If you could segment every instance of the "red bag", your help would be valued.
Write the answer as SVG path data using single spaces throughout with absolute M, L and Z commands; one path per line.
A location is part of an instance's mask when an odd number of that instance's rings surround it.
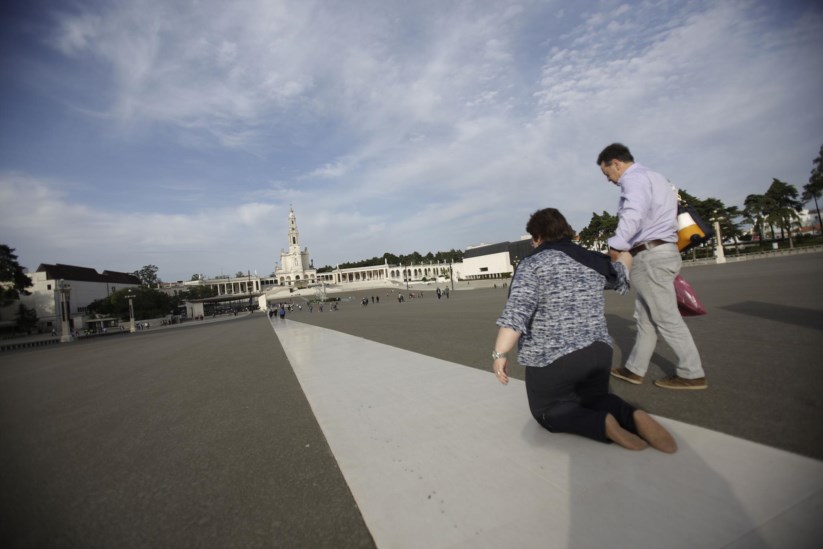
M 706 314 L 706 309 L 697 297 L 691 285 L 678 274 L 674 280 L 674 285 L 679 312 L 683 316 L 697 316 Z

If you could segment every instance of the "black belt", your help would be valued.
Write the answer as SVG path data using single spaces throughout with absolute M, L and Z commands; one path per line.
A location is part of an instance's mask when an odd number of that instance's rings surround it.
M 666 244 L 670 243 L 663 240 L 657 239 L 648 241 L 632 248 L 628 252 L 633 256 L 639 253 L 646 250 L 650 250 L 660 245 Z

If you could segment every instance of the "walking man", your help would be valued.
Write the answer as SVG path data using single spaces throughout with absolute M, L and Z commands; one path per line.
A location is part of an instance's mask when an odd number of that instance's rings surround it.
M 625 366 L 612 370 L 611 375 L 632 384 L 641 384 L 656 346 L 658 333 L 662 336 L 676 354 L 678 362 L 675 376 L 654 381 L 656 386 L 668 389 L 697 390 L 708 387 L 698 350 L 689 331 L 678 310 L 673 282 L 680 270 L 682 262 L 677 246 L 677 200 L 672 184 L 661 174 L 635 162 L 628 148 L 618 142 L 606 147 L 597 158 L 597 163 L 609 181 L 620 187 L 617 231 L 608 241 L 610 254 L 614 260 L 620 251 L 629 251 L 634 258 L 630 276 L 631 284 L 636 289 L 635 316 L 637 324 L 636 340 Z

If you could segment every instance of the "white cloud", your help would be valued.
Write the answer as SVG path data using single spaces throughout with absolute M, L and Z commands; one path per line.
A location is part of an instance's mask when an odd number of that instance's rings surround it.
M 402 1 L 340 3 L 266 0 L 227 3 L 209 0 L 191 4 L 154 1 L 118 3 L 62 16 L 52 45 L 72 62 L 74 79 L 105 73 L 108 77 L 72 82 L 82 92 L 65 99 L 106 113 L 88 133 L 119 127 L 128 130 L 102 147 L 150 149 L 146 135 L 179 154 L 179 162 L 138 189 L 122 183 L 118 196 L 131 197 L 134 209 L 151 210 L 141 196 L 152 192 L 175 198 L 183 209 L 177 212 L 164 200 L 165 213 L 122 212 L 126 206 L 83 200 L 66 179 L 104 187 L 93 171 L 45 179 L 39 166 L 5 162 L 0 168 L 27 173 L 38 199 L 31 202 L 32 220 L 0 221 L 0 228 L 52 256 L 72 252 L 91 259 L 80 244 L 89 240 L 113 255 L 126 240 L 144 260 L 122 259 L 145 265 L 156 252 L 171 264 L 188 248 L 198 271 L 245 268 L 251 260 L 260 272 L 268 272 L 285 242 L 287 206 L 293 203 L 300 222 L 301 239 L 319 265 L 393 252 L 428 251 L 519 237 L 528 214 L 541 205 L 560 207 L 577 229 L 583 227 L 593 211 L 614 210 L 617 192 L 606 184 L 593 163 L 598 151 L 610 141 L 625 141 L 645 161 L 699 196 L 715 196 L 733 204 L 777 176 L 801 185 L 819 145 L 823 116 L 818 108 L 823 68 L 820 9 L 810 6 L 806 14 L 774 9 L 762 2 L 583 2 L 561 7 L 527 1 L 438 3 L 425 10 Z M 48 248 L 32 229 L 42 226 L 57 230 L 51 217 L 61 210 L 79 218 L 73 240 Z M 27 203 L 26 195 L 6 176 L 3 183 Z M 189 176 L 186 167 L 207 167 Z M 59 146 L 44 153 L 57 157 Z
M 349 157 L 339 159 L 332 163 L 328 163 L 314 170 L 305 177 L 306 178 L 318 177 L 319 178 L 338 178 L 348 173 L 356 164 L 356 159 Z
M 90 42 L 94 41 L 98 32 L 101 21 L 99 17 L 87 14 L 83 14 L 78 16 L 62 19 L 59 24 L 58 32 L 55 38 L 54 45 L 65 54 L 71 56 L 78 55 L 89 48 Z
M 273 270 L 277 247 L 273 242 L 268 250 L 260 246 L 268 240 L 268 228 L 273 220 L 284 220 L 287 214 L 282 207 L 266 203 L 249 203 L 177 214 L 100 210 L 72 202 L 63 191 L 59 181 L 40 180 L 26 175 L 5 173 L 0 176 L 0 216 L 4 241 L 19 251 L 20 263 L 33 271 L 39 263 L 57 263 L 78 264 L 104 270 L 133 271 L 146 264 L 161 264 L 161 277 L 171 274 L 173 278 L 183 276 L 188 270 L 218 274 L 220 270 L 247 266 L 250 258 L 254 259 L 253 268 Z

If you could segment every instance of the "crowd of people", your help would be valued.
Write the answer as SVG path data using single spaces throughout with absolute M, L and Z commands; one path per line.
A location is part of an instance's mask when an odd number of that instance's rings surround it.
M 285 318 L 286 313 L 301 312 L 305 309 L 312 314 L 316 308 L 319 312 L 324 312 L 324 307 L 328 307 L 329 311 L 339 311 L 339 302 L 349 300 L 352 298 L 340 297 L 327 302 L 310 300 L 303 303 L 286 302 L 270 303 L 268 309 L 268 313 L 269 317 L 279 316 L 281 318 Z M 403 303 L 407 300 L 423 299 L 424 295 L 424 291 L 414 291 L 410 290 L 406 292 L 399 290 L 392 289 L 386 291 L 386 298 L 396 294 L 397 303 Z M 360 307 L 365 307 L 371 304 L 380 304 L 380 295 L 371 295 L 359 298 Z M 442 289 L 438 287 L 435 290 L 435 294 L 438 300 L 442 298 L 450 299 L 450 291 L 448 287 Z

